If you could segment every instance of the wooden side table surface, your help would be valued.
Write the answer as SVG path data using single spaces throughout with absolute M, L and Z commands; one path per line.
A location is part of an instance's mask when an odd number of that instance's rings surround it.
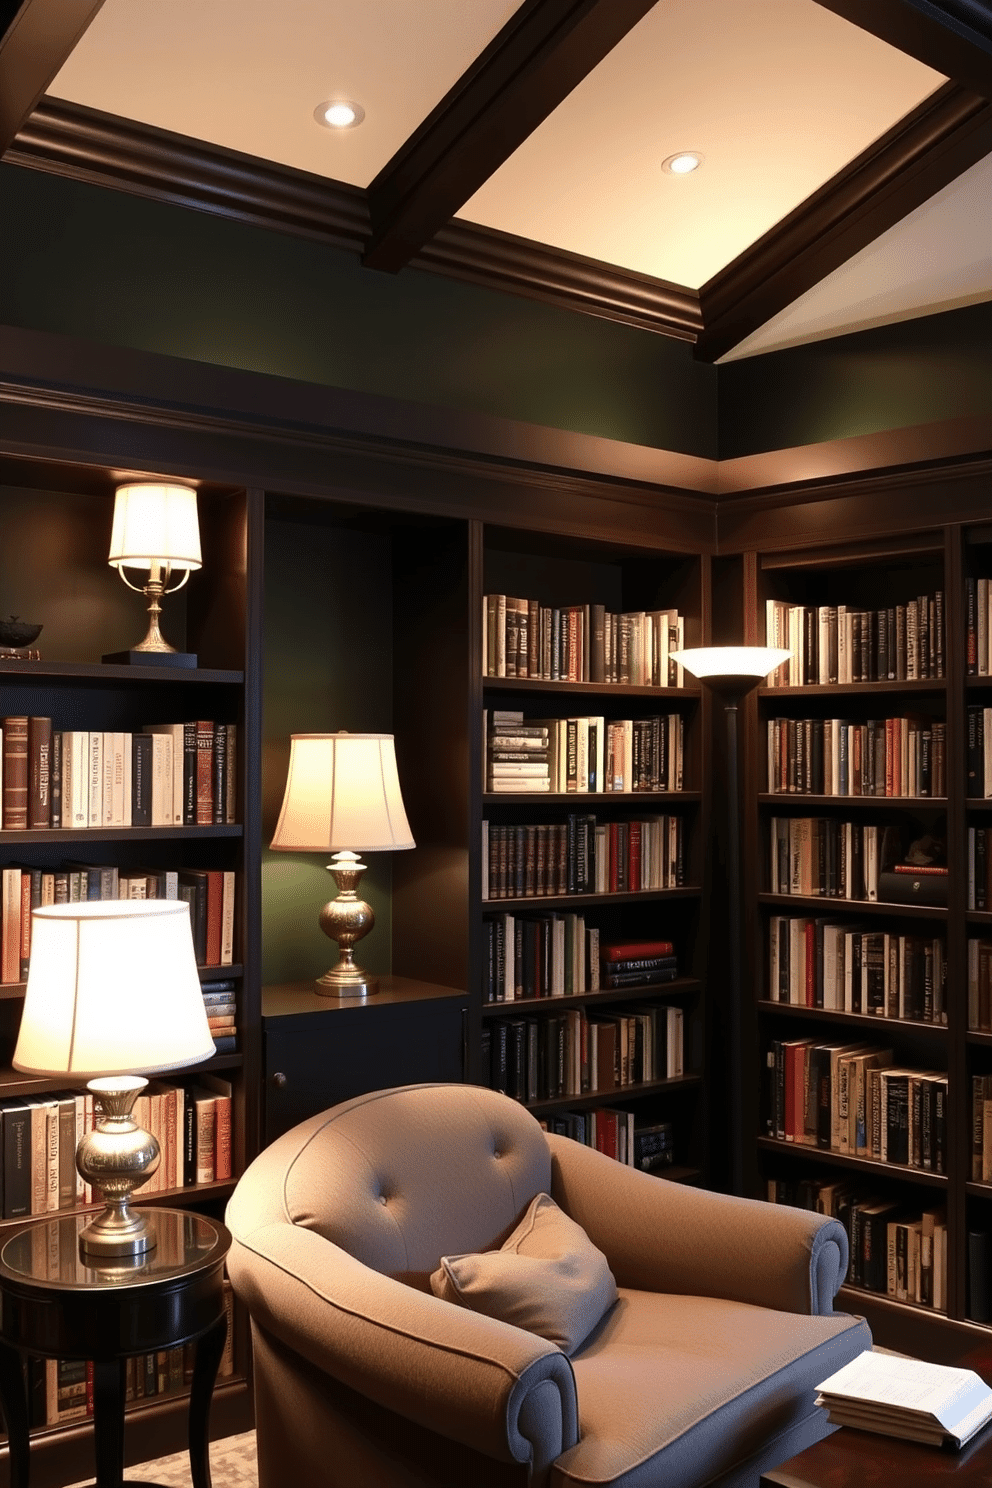
M 194 1488 L 210 1488 L 207 1427 L 210 1401 L 228 1328 L 223 1300 L 223 1264 L 232 1239 L 223 1225 L 200 1214 L 162 1208 L 152 1213 L 158 1243 L 145 1257 L 107 1262 L 81 1254 L 78 1235 L 90 1219 L 89 1213 L 37 1218 L 16 1229 L 0 1246 L 0 1395 L 10 1443 L 10 1488 L 28 1488 L 30 1460 L 27 1406 L 20 1354 L 94 1361 L 94 1429 L 98 1488 L 119 1488 L 123 1482 L 125 1370 L 127 1357 L 197 1342 L 189 1409 L 190 1464 Z

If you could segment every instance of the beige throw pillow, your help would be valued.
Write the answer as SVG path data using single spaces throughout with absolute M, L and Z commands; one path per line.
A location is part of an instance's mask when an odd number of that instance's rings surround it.
M 439 1297 L 516 1326 L 549 1340 L 568 1354 L 574 1352 L 617 1299 L 616 1283 L 604 1255 L 546 1193 L 535 1197 L 517 1227 L 499 1250 L 445 1257 L 431 1279 L 432 1291 Z

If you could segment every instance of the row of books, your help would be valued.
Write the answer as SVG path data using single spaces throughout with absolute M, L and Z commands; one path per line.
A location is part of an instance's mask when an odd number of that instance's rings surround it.
M 967 949 L 967 1005 L 969 1029 L 982 1032 L 992 1032 L 992 941 L 969 937 Z
M 583 604 L 560 607 L 543 606 L 540 601 L 490 593 L 483 600 L 482 624 L 483 628 L 482 667 L 484 676 L 666 687 L 684 686 L 684 671 L 669 655 L 684 646 L 684 618 L 674 609 L 614 613 L 601 604 Z
M 992 586 L 989 579 L 967 576 L 965 582 L 966 644 L 966 675 L 992 675 L 992 628 L 989 623 L 992 600 Z
M 976 1073 L 972 1075 L 972 1135 L 970 1177 L 973 1182 L 992 1183 L 992 1075 Z
M 640 719 L 607 720 L 601 716 L 540 719 L 526 718 L 521 710 L 488 710 L 483 715 L 484 731 L 485 789 L 492 792 L 627 793 L 634 791 L 675 791 L 682 790 L 684 727 L 679 713 Z
M 1 723 L 0 756 L 2 763 L 2 828 L 6 830 L 63 829 L 225 824 L 236 822 L 237 725 L 202 720 L 173 724 L 148 724 L 139 732 L 114 731 L 54 730 L 48 717 L 8 716 Z
M 585 916 L 567 913 L 525 917 L 503 914 L 484 918 L 484 1001 L 491 1003 L 543 997 L 565 997 L 590 992 L 652 985 L 676 980 L 678 973 L 673 942 L 656 940 L 601 944 L 599 927 L 586 925 Z
M 947 1075 L 941 1072 L 913 1070 L 894 1066 L 893 1051 L 866 1044 L 823 1044 L 812 1038 L 774 1040 L 767 1051 L 769 1134 L 783 1141 L 938 1173 L 946 1173 Z
M 26 1362 L 29 1426 L 33 1428 L 56 1426 L 92 1417 L 94 1412 L 94 1368 L 91 1360 L 31 1359 Z M 136 1405 L 144 1401 L 184 1392 L 191 1389 L 197 1344 L 191 1342 L 145 1354 L 128 1356 L 125 1362 L 124 1397 L 126 1405 Z M 233 1293 L 229 1283 L 225 1282 L 223 1296 L 228 1318 L 228 1331 L 218 1370 L 218 1379 L 229 1378 L 234 1372 L 233 1329 Z
M 559 1014 L 530 1018 L 496 1019 L 483 1028 L 482 1069 L 490 1069 L 489 1086 L 519 1100 L 528 1102 L 610 1092 L 628 1086 L 683 1075 L 683 1009 L 661 1004 L 640 1004 L 634 1009 L 592 1015 L 581 1009 L 569 1009 Z
M 903 854 L 900 828 L 826 818 L 772 817 L 770 821 L 769 888 L 772 894 L 811 896 L 855 901 L 937 905 L 947 905 L 948 870 L 946 866 L 916 866 L 901 861 Z
M 966 796 L 971 799 L 992 799 L 992 709 L 970 704 L 967 708 L 967 750 L 966 773 Z M 990 741 L 986 748 L 986 740 Z
M 842 605 L 804 606 L 773 599 L 766 600 L 766 644 L 791 651 L 791 657 L 770 676 L 769 685 L 782 686 L 844 684 L 885 680 L 919 680 L 945 676 L 944 595 L 940 589 L 933 594 L 916 597 L 904 604 L 878 609 L 859 609 Z
M 189 904 L 195 959 L 200 966 L 220 966 L 233 964 L 236 876 L 232 870 L 133 868 L 104 864 L 67 863 L 57 868 L 29 867 L 13 864 L 0 871 L 0 983 L 14 984 L 26 979 L 30 963 L 32 910 L 45 905 L 93 900 L 164 898 L 186 900 Z
M 678 815 L 657 815 L 604 823 L 592 815 L 570 814 L 564 823 L 505 825 L 482 821 L 482 897 L 484 901 L 574 894 L 650 891 L 679 887 L 684 884 L 683 821 Z
M 917 715 L 859 722 L 842 719 L 769 719 L 767 727 L 767 790 L 772 793 L 891 797 L 908 796 L 938 797 L 946 794 L 946 723 Z
M 0 1102 L 0 1152 L 2 1172 L 3 1219 L 14 1219 L 74 1208 L 95 1198 L 75 1167 L 77 1141 L 94 1125 L 94 1101 L 91 1093 L 55 1092 L 34 1097 L 12 1097 Z M 134 1104 L 133 1119 L 158 1139 L 162 1153 L 159 1167 L 138 1192 L 144 1195 L 231 1178 L 231 1084 L 212 1075 L 204 1074 L 188 1088 L 153 1080 Z
M 826 919 L 773 915 L 769 922 L 769 999 L 780 1003 L 934 1024 L 946 1024 L 946 948 L 942 938 L 874 931 Z
M 543 1129 L 593 1148 L 616 1160 L 646 1172 L 664 1175 L 674 1164 L 675 1139 L 673 1122 L 638 1124 L 634 1112 L 612 1108 L 601 1108 L 580 1112 L 565 1112 L 540 1120 Z
M 849 1240 L 848 1283 L 899 1301 L 914 1303 L 941 1312 L 947 1311 L 947 1213 L 942 1206 L 920 1213 L 903 1202 L 879 1196 L 848 1180 L 799 1180 L 793 1182 L 771 1179 L 766 1190 L 769 1201 L 790 1204 L 836 1218 L 843 1224 Z

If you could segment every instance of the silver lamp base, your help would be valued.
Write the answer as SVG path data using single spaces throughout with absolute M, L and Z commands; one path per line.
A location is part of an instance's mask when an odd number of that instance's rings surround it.
M 83 1179 L 101 1192 L 107 1207 L 79 1235 L 80 1248 L 85 1254 L 101 1257 L 138 1256 L 156 1247 L 156 1234 L 145 1213 L 130 1209 L 131 1194 L 156 1172 L 160 1159 L 160 1147 L 156 1137 L 135 1124 L 130 1114 L 136 1099 L 149 1082 L 141 1076 L 116 1076 L 95 1079 L 87 1085 L 102 1110 L 91 1131 L 85 1134 L 77 1146 L 76 1165 Z
M 367 867 L 354 852 L 342 851 L 335 853 L 328 869 L 340 890 L 337 897 L 324 906 L 319 917 L 320 929 L 339 945 L 339 961 L 313 983 L 317 995 L 339 997 L 363 997 L 376 994 L 379 989 L 378 981 L 354 961 L 354 944 L 368 934 L 374 926 L 374 913 L 368 904 L 357 897 L 356 888 Z

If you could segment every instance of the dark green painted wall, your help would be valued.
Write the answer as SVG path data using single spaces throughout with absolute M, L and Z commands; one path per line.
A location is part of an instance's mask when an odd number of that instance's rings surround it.
M 726 364 L 719 369 L 719 455 L 723 459 L 972 415 L 988 415 L 992 408 L 992 304 L 985 303 Z
M 0 322 L 328 385 L 501 416 L 562 429 L 709 457 L 716 456 L 716 369 L 695 362 L 688 344 L 418 271 L 392 276 L 361 269 L 356 257 L 310 241 L 8 165 L 0 170 Z

